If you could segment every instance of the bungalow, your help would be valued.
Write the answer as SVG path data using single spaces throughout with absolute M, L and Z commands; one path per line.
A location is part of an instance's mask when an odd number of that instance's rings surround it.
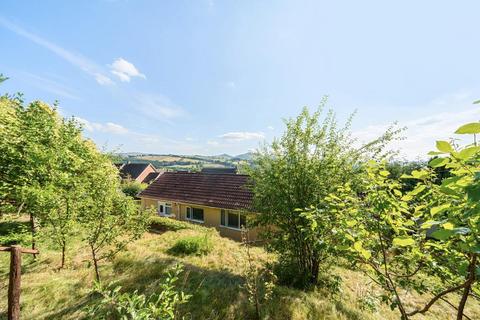
M 240 241 L 242 226 L 246 226 L 247 216 L 251 211 L 253 195 L 251 191 L 246 187 L 248 176 L 237 174 L 216 174 L 181 172 L 165 172 L 139 194 L 143 208 L 154 207 L 159 215 L 200 224 L 209 227 L 214 227 L 224 236 Z M 257 237 L 257 231 L 254 229 L 249 231 L 249 240 L 254 241 Z
M 155 180 L 162 173 L 157 171 L 157 170 L 152 164 L 148 163 L 125 163 L 121 164 L 116 165 L 119 171 L 120 175 L 122 179 L 129 179 L 148 184 Z

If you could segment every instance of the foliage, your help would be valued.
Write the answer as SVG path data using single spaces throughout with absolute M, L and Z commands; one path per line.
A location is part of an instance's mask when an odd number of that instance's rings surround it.
M 269 301 L 272 297 L 275 285 L 276 278 L 269 266 L 261 267 L 255 264 L 251 252 L 251 244 L 248 237 L 248 229 L 242 229 L 242 244 L 245 249 L 246 255 L 246 264 L 244 276 L 245 280 L 244 288 L 248 295 L 248 300 L 255 310 L 255 319 L 262 319 L 262 306 Z
M 166 217 L 162 217 L 155 214 L 151 214 L 148 218 L 149 229 L 155 231 L 159 232 L 172 231 L 176 231 L 184 229 L 191 229 L 195 227 L 193 224 L 170 218 Z
M 23 245 L 28 245 L 30 240 L 28 224 L 24 222 L 16 221 L 9 220 L 7 216 L 4 219 L 0 220 L 0 246 L 8 246 L 16 244 Z
M 357 261 L 368 266 L 367 272 L 388 293 L 384 297 L 384 301 L 389 302 L 392 308 L 398 308 L 404 320 L 418 313 L 427 313 L 432 305 L 445 297 L 448 293 L 462 292 L 461 299 L 457 307 L 457 319 L 462 319 L 464 307 L 470 294 L 478 292 L 477 275 L 478 262 L 480 205 L 479 198 L 480 147 L 475 144 L 461 148 L 453 145 L 446 141 L 437 141 L 437 150 L 430 155 L 443 155 L 430 161 L 430 167 L 412 171 L 411 175 L 402 175 L 403 179 L 415 179 L 417 183 L 414 189 L 403 194 L 400 181 L 390 179 L 391 174 L 382 163 L 371 162 L 367 164 L 367 174 L 363 182 L 364 190 L 361 194 L 356 194 L 346 187 L 340 188 L 329 199 L 330 205 L 339 209 L 341 220 L 346 222 L 342 230 L 349 245 L 343 247 L 347 252 L 353 253 Z M 400 289 L 411 288 L 421 293 L 428 292 L 433 294 L 433 298 L 422 307 L 407 311 Z M 436 169 L 442 167 L 448 168 L 450 176 L 442 179 L 439 184 Z
M 113 283 L 107 287 L 103 287 L 100 283 L 96 282 L 95 292 L 101 294 L 101 299 L 93 306 L 88 308 L 87 313 L 90 318 L 95 319 L 108 319 L 112 318 L 116 319 L 153 320 L 171 320 L 178 319 L 177 312 L 177 307 L 182 304 L 187 303 L 191 296 L 183 292 L 176 289 L 179 278 L 183 271 L 183 265 L 177 264 L 168 271 L 166 277 L 159 285 L 160 293 L 154 293 L 149 295 L 139 294 L 137 290 L 131 293 L 127 292 L 120 293 L 122 286 L 113 287 Z
M 140 237 L 146 229 L 148 213 L 141 210 L 133 199 L 124 195 L 120 190 L 117 172 L 106 155 L 95 152 L 90 153 L 91 158 L 88 162 L 90 166 L 87 171 L 87 178 L 86 197 L 82 207 L 82 213 L 79 217 L 83 231 L 84 239 L 90 248 L 97 281 L 100 279 L 98 267 L 98 262 L 105 259 L 110 258 L 120 251 L 124 249 L 129 242 Z
M 133 198 L 136 198 L 138 194 L 148 186 L 147 184 L 143 183 L 133 180 L 124 180 L 126 181 L 122 181 L 121 186 L 122 191 L 124 194 Z
M 285 121 L 286 131 L 282 137 L 257 152 L 252 168 L 248 171 L 252 179 L 251 187 L 254 194 L 254 207 L 260 213 L 257 223 L 267 230 L 263 235 L 269 249 L 279 254 L 281 263 L 295 265 L 299 276 L 294 278 L 305 278 L 305 285 L 317 284 L 319 272 L 328 272 L 337 253 L 335 242 L 339 240 L 335 233 L 335 218 L 324 216 L 330 212 L 324 205 L 324 198 L 341 186 L 350 183 L 355 186 L 360 176 L 359 165 L 363 159 L 382 155 L 383 146 L 400 131 L 391 128 L 381 137 L 363 146 L 355 147 L 355 141 L 350 135 L 350 118 L 344 127 L 338 127 L 334 113 L 330 110 L 322 121 L 322 107 L 326 104 L 325 99 L 320 109 L 311 115 L 306 107 L 297 118 Z
M 211 252 L 213 248 L 213 244 L 207 232 L 203 235 L 193 236 L 187 237 L 177 240 L 173 246 L 168 250 L 169 253 L 175 255 L 205 255 Z

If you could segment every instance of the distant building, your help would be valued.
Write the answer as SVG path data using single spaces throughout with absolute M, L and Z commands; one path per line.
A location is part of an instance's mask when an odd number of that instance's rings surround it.
M 149 184 L 160 176 L 164 172 L 159 172 L 152 164 L 148 163 L 123 163 L 121 164 L 116 164 L 117 167 L 120 173 L 120 177 L 126 180 L 128 179 L 137 181 L 143 183 Z
M 208 174 L 237 174 L 237 169 L 236 167 L 228 168 L 207 167 L 203 168 L 202 167 L 201 173 Z

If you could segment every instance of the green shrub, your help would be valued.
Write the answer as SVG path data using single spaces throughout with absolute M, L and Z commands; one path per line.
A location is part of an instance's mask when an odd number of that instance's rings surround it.
M 188 302 L 191 296 L 186 294 L 182 291 L 176 290 L 176 285 L 183 270 L 183 265 L 177 264 L 167 272 L 167 276 L 159 285 L 161 292 L 147 295 L 138 293 L 138 291 L 120 293 L 121 286 L 114 287 L 111 285 L 106 288 L 97 282 L 95 289 L 95 294 L 100 294 L 101 298 L 92 306 L 88 307 L 86 311 L 89 318 L 94 319 L 125 319 L 148 320 L 160 319 L 165 320 L 172 320 L 180 318 L 177 309 L 179 305 Z
M 133 198 L 136 198 L 138 194 L 148 186 L 147 184 L 138 182 L 139 181 L 132 180 L 123 181 L 121 187 L 124 194 Z
M 207 234 L 201 236 L 192 236 L 183 238 L 177 241 L 168 251 L 168 253 L 176 255 L 202 255 L 207 254 L 212 251 L 213 246 L 212 242 Z
M 191 229 L 195 226 L 189 223 L 165 217 L 157 216 L 158 215 L 153 215 L 149 217 L 149 229 L 155 231 L 163 232 L 168 231 L 176 231 L 184 229 Z
M 0 245 L 4 246 L 17 245 L 22 245 L 24 246 L 30 243 L 31 239 L 27 222 L 13 221 L 2 221 L 0 224 Z

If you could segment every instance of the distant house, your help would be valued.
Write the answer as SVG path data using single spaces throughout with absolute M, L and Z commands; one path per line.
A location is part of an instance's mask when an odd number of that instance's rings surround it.
M 210 174 L 236 174 L 237 172 L 237 168 L 233 167 L 233 168 L 224 167 L 220 168 L 216 167 L 204 167 L 203 169 L 202 167 L 201 173 Z
M 120 173 L 121 179 L 129 179 L 137 181 L 143 183 L 150 183 L 156 179 L 163 172 L 159 172 L 152 164 L 148 163 L 125 163 L 121 164 L 116 165 Z
M 242 226 L 246 226 L 248 214 L 252 212 L 252 204 L 253 194 L 247 187 L 248 175 L 177 172 L 165 172 L 160 176 L 144 190 L 139 195 L 143 208 L 155 207 L 159 215 L 200 224 L 210 227 L 214 227 L 224 236 L 240 241 Z M 257 230 L 249 230 L 249 240 L 254 241 L 257 237 Z

